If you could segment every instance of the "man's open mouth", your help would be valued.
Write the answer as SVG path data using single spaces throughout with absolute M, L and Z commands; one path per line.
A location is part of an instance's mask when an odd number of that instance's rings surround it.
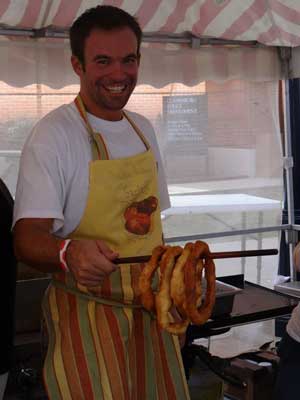
M 111 93 L 116 94 L 120 94 L 124 92 L 127 87 L 127 85 L 117 85 L 113 86 L 104 86 L 105 90 L 106 90 Z

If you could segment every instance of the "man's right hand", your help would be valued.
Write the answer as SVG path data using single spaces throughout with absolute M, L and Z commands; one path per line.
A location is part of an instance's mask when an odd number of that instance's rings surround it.
M 117 267 L 113 262 L 114 259 L 118 257 L 118 253 L 114 252 L 101 240 L 72 240 L 67 248 L 66 255 L 66 260 L 68 267 L 73 274 L 78 283 L 85 286 L 96 286 L 102 283 L 104 279 L 117 269 Z
M 51 234 L 53 223 L 53 219 L 48 218 L 25 218 L 18 221 L 14 228 L 14 240 L 15 254 L 18 260 L 23 262 L 44 273 L 55 273 L 61 270 L 59 266 L 59 252 L 61 244 L 61 239 Z M 66 259 L 68 267 L 78 282 L 85 286 L 96 286 L 102 283 L 105 278 L 118 268 L 113 262 L 119 255 L 114 252 L 101 240 L 72 240 L 67 248 L 66 255 Z

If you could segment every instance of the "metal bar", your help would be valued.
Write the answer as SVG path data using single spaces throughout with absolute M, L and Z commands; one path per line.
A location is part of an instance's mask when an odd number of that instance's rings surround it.
M 261 282 L 262 263 L 262 259 L 263 258 L 259 257 L 257 259 L 257 283 L 260 284 Z M 260 249 L 262 248 L 263 238 L 261 231 L 257 236 L 258 236 L 258 249 Z M 261 211 L 259 211 L 258 216 L 258 225 L 261 226 L 263 225 L 263 212 Z
M 11 36 L 17 36 L 34 37 L 34 30 L 32 29 L 26 29 L 8 28 L 0 28 L 0 35 Z
M 167 43 L 190 44 L 194 48 L 198 48 L 202 46 L 235 46 L 260 47 L 268 47 L 254 40 L 252 41 L 231 40 L 205 37 L 206 38 L 196 37 L 191 34 L 165 34 L 143 33 L 142 41 L 146 43 L 156 42 L 157 43 Z M 19 36 L 35 38 L 55 38 L 68 39 L 69 37 L 68 28 L 64 29 L 47 28 L 33 29 L 12 28 L 4 26 L 5 27 L 0 28 L 0 35 L 11 36 Z
M 287 204 L 288 224 L 292 225 L 295 223 L 294 206 L 293 179 L 293 164 L 291 136 L 290 106 L 290 102 L 289 83 L 287 79 L 285 82 L 285 128 L 284 132 L 285 146 L 285 161 L 284 168 L 286 176 L 287 188 Z M 296 271 L 293 267 L 293 255 L 294 243 L 288 243 L 289 250 L 290 268 L 290 276 L 292 281 L 296 281 Z M 288 74 L 289 63 L 285 59 L 286 65 L 286 74 Z
M 253 250 L 239 251 L 217 252 L 210 253 L 209 258 L 216 259 L 233 258 L 248 257 L 261 256 L 274 255 L 278 254 L 278 249 L 265 249 L 263 250 Z M 122 258 L 118 258 L 113 261 L 116 264 L 120 264 L 141 263 L 149 261 L 151 257 L 150 255 L 144 255 L 146 256 L 126 257 Z
M 21 155 L 21 150 L 0 150 L 0 157 L 20 157 Z
M 202 239 L 213 238 L 232 236 L 238 236 L 253 233 L 263 232 L 280 231 L 292 230 L 292 225 L 285 224 L 283 225 L 273 226 L 261 228 L 256 228 L 243 230 L 229 231 L 220 232 L 214 233 L 199 234 L 174 237 L 165 238 L 165 243 L 179 242 Z
M 237 316 L 222 318 L 214 320 L 210 320 L 201 326 L 197 326 L 193 325 L 193 329 L 194 331 L 192 335 L 190 335 L 192 339 L 199 338 L 204 334 L 203 327 L 208 330 L 212 331 L 215 329 L 236 327 L 235 326 L 249 325 L 249 323 L 256 322 L 267 321 L 281 316 L 290 315 L 297 304 L 294 305 L 290 305 L 258 312 Z M 210 332 L 211 336 L 214 333 Z M 196 331 L 199 330 L 199 332 Z
M 247 216 L 246 212 L 243 211 L 241 214 L 242 214 L 242 222 L 241 224 L 242 230 L 246 230 L 247 224 Z M 243 235 L 241 239 L 241 250 L 244 251 L 246 250 L 246 240 L 247 236 L 245 235 Z M 245 272 L 246 262 L 245 258 L 242 258 L 241 261 L 241 272 L 244 276 Z
M 291 229 L 296 231 L 300 231 L 300 225 L 296 224 L 293 224 Z

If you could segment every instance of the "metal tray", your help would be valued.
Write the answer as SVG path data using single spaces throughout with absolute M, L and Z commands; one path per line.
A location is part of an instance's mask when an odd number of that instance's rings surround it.
M 16 291 L 16 332 L 21 333 L 34 331 L 38 331 L 40 329 L 41 315 L 41 304 L 45 289 L 46 289 L 50 282 L 50 278 L 45 278 L 39 279 L 22 280 L 17 282 Z M 216 302 L 213 310 L 212 317 L 230 314 L 231 313 L 235 295 L 241 291 L 241 290 L 229 284 L 221 282 L 217 280 L 216 283 Z M 203 279 L 203 291 L 204 293 L 206 284 L 205 279 Z
M 291 282 L 285 282 L 280 284 L 276 284 L 274 287 L 275 290 L 279 292 L 288 294 L 292 296 L 299 297 L 300 297 L 300 282 L 298 281 L 293 281 Z
M 226 283 L 216 280 L 216 301 L 212 313 L 212 318 L 215 318 L 221 316 L 230 314 L 232 311 L 235 295 L 241 293 L 242 289 L 236 287 Z

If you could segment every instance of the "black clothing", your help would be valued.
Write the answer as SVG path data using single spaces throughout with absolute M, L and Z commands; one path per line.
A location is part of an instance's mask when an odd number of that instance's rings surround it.
M 0 272 L 0 304 L 1 326 L 0 357 L 0 374 L 8 372 L 12 365 L 13 349 L 14 327 L 15 290 L 16 288 L 16 262 L 13 251 L 13 242 L 11 229 L 13 212 L 13 200 L 8 190 L 0 178 Z

